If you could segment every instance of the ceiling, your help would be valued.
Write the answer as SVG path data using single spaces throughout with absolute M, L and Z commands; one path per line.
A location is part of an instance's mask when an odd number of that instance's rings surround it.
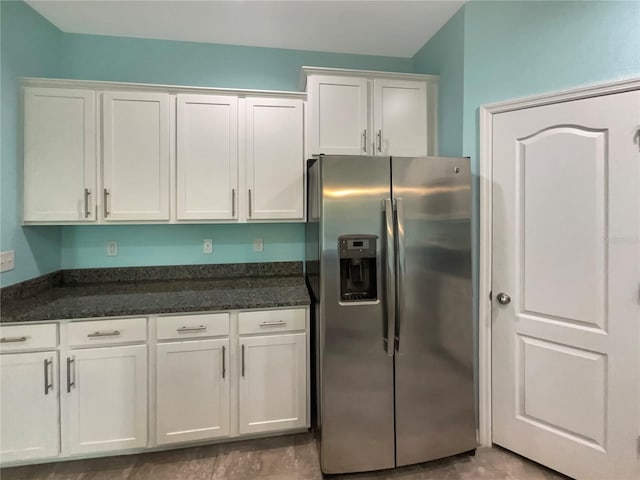
M 25 0 L 37 11 L 64 32 L 254 46 L 332 52 L 405 57 L 412 57 L 453 15 L 466 2 L 458 0 L 436 1 L 411 0 L 375 1 L 368 0 L 352 1 L 325 0 L 263 1 L 238 0 L 234 1 L 183 1 L 56 0 Z

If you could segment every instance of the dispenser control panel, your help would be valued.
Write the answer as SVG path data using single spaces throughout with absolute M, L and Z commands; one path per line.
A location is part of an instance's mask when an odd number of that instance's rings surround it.
M 373 235 L 354 235 L 339 236 L 338 241 L 340 272 L 340 299 L 344 302 L 352 302 L 373 301 L 377 299 L 377 266 L 376 245 L 377 237 Z
M 351 258 L 374 257 L 376 256 L 376 240 L 373 236 L 369 238 L 359 237 L 355 237 L 351 238 L 342 236 L 339 241 L 340 257 L 343 258 Z

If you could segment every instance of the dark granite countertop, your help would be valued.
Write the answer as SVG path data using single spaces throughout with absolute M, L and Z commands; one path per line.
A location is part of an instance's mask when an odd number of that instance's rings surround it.
M 4 291 L 0 319 L 2 323 L 153 314 L 166 313 L 297 306 L 309 305 L 310 301 L 299 262 L 281 262 L 270 268 L 264 268 L 264 264 L 249 264 L 260 268 L 242 268 L 234 270 L 229 266 L 219 269 L 204 269 L 200 266 L 162 267 L 77 270 L 66 270 L 38 279 L 38 287 L 23 285 L 21 290 L 17 287 L 10 291 Z M 283 263 L 290 264 L 291 268 L 283 268 Z

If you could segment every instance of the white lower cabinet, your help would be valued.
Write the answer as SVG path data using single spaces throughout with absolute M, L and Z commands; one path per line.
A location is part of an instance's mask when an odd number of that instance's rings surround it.
M 80 349 L 70 351 L 66 361 L 66 388 L 64 392 L 66 411 L 66 423 L 62 425 L 66 436 L 69 453 L 80 454 L 145 447 L 147 442 L 147 345 L 135 345 Z
M 309 394 L 308 371 L 308 308 L 299 308 L 156 315 L 149 317 L 62 321 L 58 323 L 4 326 L 0 329 L 0 462 L 3 466 L 25 464 L 38 460 L 116 454 L 160 446 L 274 432 L 301 430 L 308 426 Z
M 157 441 L 159 445 L 185 441 L 201 440 L 220 437 L 229 435 L 230 425 L 229 410 L 230 404 L 229 371 L 229 339 L 213 339 L 157 344 L 156 366 L 157 376 Z
M 59 453 L 59 404 L 57 374 L 58 368 L 58 351 L 5 354 L 0 356 L 0 402 L 1 406 L 0 429 L 0 455 L 3 462 L 56 457 Z
M 240 337 L 240 364 L 239 413 L 239 433 L 244 434 L 301 428 L 306 426 L 307 383 L 306 340 L 306 333 L 296 333 L 254 337 Z

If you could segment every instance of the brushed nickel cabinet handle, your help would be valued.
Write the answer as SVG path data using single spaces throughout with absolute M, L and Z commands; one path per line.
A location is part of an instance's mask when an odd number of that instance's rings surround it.
M 251 189 L 248 189 L 248 217 L 251 218 L 252 216 L 252 193 Z
M 109 216 L 110 214 L 108 203 L 109 203 L 110 193 L 107 188 L 104 188 L 104 207 L 103 205 L 104 210 L 104 214 L 105 218 Z
M 75 358 L 73 357 L 67 357 L 66 367 L 67 375 L 67 393 L 70 393 L 72 387 L 75 387 Z M 73 364 L 74 375 L 73 376 L 74 378 L 72 382 L 71 380 L 71 365 Z
M 284 326 L 288 323 L 285 321 L 264 321 L 259 324 L 260 327 L 269 327 Z
M 225 346 L 222 346 L 222 379 L 225 379 L 226 369 L 226 350 Z
M 245 348 L 244 343 L 241 348 L 241 376 L 244 377 L 245 375 Z
M 49 366 L 53 364 L 53 360 L 51 359 L 45 359 L 44 362 L 44 395 L 48 395 L 50 389 L 53 389 L 53 379 L 49 380 Z
M 382 152 L 381 145 L 382 147 L 381 133 L 381 129 L 379 129 L 377 135 L 378 145 L 378 149 L 377 147 L 378 152 Z
M 364 129 L 363 134 L 363 150 L 366 154 L 367 150 L 367 131 L 368 130 Z
M 200 331 L 206 331 L 207 327 L 205 325 L 202 325 L 194 327 L 183 326 L 176 329 L 177 333 L 193 332 Z
M 232 189 L 232 218 L 235 218 L 236 213 L 234 212 L 236 211 L 235 206 L 236 201 L 235 200 L 235 189 Z
M 94 332 L 87 335 L 88 338 L 109 337 L 114 336 L 118 336 L 122 333 L 118 330 L 112 330 L 114 331 L 109 331 L 105 332 L 99 331 Z
M 90 189 L 86 188 L 84 190 L 84 194 L 85 218 L 88 218 L 90 215 L 90 199 L 91 193 Z
M 4 337 L 0 338 L 0 343 L 18 343 L 27 341 L 30 337 L 26 336 L 23 336 L 19 337 Z

